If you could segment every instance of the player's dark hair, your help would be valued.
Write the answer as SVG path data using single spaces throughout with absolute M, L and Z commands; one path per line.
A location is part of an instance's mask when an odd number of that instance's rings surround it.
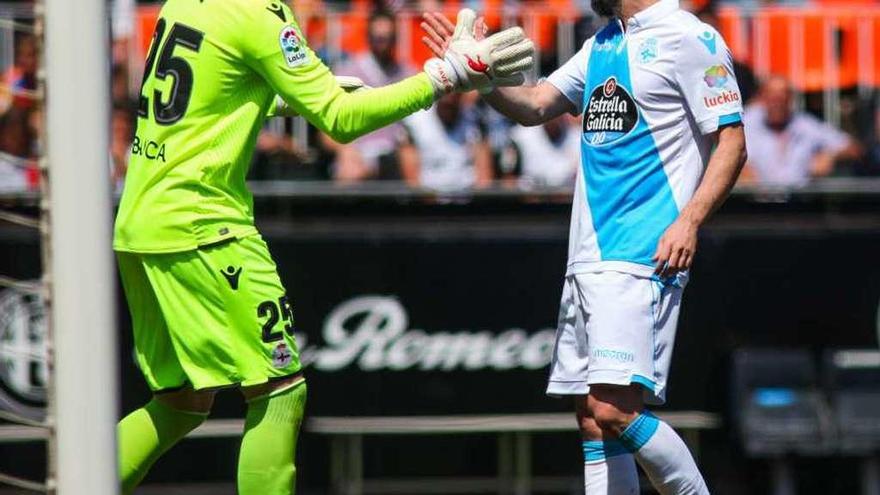
M 715 18 L 718 14 L 718 2 L 715 0 L 709 0 L 693 12 L 695 16 L 702 19 L 705 16 L 709 16 Z
M 372 11 L 368 19 L 368 25 L 372 25 L 376 21 L 384 19 L 388 20 L 396 25 L 396 16 L 390 11 L 386 9 L 382 8 L 378 8 Z

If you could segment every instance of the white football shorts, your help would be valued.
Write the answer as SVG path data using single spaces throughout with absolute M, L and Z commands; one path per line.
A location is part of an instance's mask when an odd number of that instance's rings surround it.
M 555 348 L 553 354 L 547 394 L 553 396 L 588 394 L 592 384 L 628 385 L 636 382 L 644 387 L 646 404 L 664 404 L 667 381 L 683 288 L 686 282 L 686 275 L 679 276 L 675 283 L 664 283 L 651 278 L 615 271 L 602 272 L 568 275 L 565 280 L 560 308 Z

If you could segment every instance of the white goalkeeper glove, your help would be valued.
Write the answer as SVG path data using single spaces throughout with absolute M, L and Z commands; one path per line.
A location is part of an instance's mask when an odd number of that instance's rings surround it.
M 367 90 L 372 88 L 364 83 L 360 78 L 351 76 L 334 76 L 339 86 L 346 92 L 351 93 Z M 276 96 L 275 101 L 275 109 L 272 115 L 279 117 L 295 117 L 299 114 L 285 102 L 280 96 Z
M 443 59 L 435 58 L 429 59 L 424 67 L 435 89 L 435 95 L 440 96 L 454 91 L 463 92 L 475 89 L 484 94 L 490 92 L 496 87 L 522 85 L 525 79 L 524 72 L 534 67 L 534 43 L 526 38 L 522 29 L 518 27 L 510 28 L 495 34 L 483 40 L 477 41 L 473 34 L 477 16 L 472 9 L 462 9 L 458 15 L 456 27 Z

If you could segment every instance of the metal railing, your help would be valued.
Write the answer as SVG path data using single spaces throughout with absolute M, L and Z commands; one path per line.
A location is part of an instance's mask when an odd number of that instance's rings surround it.
M 328 437 L 331 445 L 330 460 L 331 492 L 339 495 L 441 493 L 510 493 L 525 495 L 536 491 L 567 491 L 573 478 L 534 476 L 532 472 L 532 437 L 537 434 L 577 432 L 576 423 L 572 413 L 540 413 L 532 414 L 355 417 L 310 417 L 303 427 L 306 433 Z M 471 478 L 452 477 L 438 478 L 402 478 L 369 479 L 364 477 L 364 437 L 427 435 L 467 436 L 480 434 L 496 435 L 498 447 L 497 474 L 493 477 Z M 657 415 L 680 432 L 696 458 L 699 458 L 700 434 L 704 431 L 720 428 L 722 424 L 719 415 L 701 411 L 663 411 Z M 188 438 L 232 438 L 241 436 L 244 421 L 236 419 L 211 419 L 189 434 Z M 48 437 L 44 429 L 25 426 L 0 426 L 0 443 L 15 443 L 41 441 Z M 11 481 L 0 477 L 0 482 Z
M 431 200 L 442 199 L 479 200 L 506 199 L 511 200 L 521 200 L 528 205 L 549 202 L 571 201 L 572 187 L 526 187 L 512 186 L 499 183 L 488 188 L 463 190 L 453 193 L 421 187 L 415 187 L 399 181 L 371 181 L 349 184 L 342 184 L 329 181 L 268 180 L 249 182 L 249 187 L 256 199 L 288 199 L 299 200 L 346 199 Z M 770 200 L 780 202 L 802 198 L 852 198 L 875 199 L 880 205 L 880 178 L 862 178 L 837 177 L 816 179 L 802 187 L 766 186 L 754 184 L 735 186 L 730 197 L 763 202 Z M 37 227 L 36 218 L 1 211 L 3 207 L 10 209 L 27 209 L 39 206 L 41 195 L 36 191 L 0 192 L 0 221 L 6 219 L 30 227 Z

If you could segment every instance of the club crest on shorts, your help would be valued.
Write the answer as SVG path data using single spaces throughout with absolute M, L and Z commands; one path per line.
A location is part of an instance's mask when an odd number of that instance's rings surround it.
M 305 45 L 302 38 L 293 25 L 287 25 L 280 31 L 279 38 L 282 54 L 288 67 L 297 67 L 303 65 L 308 62 L 308 57 Z
M 291 363 L 293 355 L 286 343 L 281 342 L 277 344 L 272 353 L 273 366 L 276 368 L 286 368 Z

